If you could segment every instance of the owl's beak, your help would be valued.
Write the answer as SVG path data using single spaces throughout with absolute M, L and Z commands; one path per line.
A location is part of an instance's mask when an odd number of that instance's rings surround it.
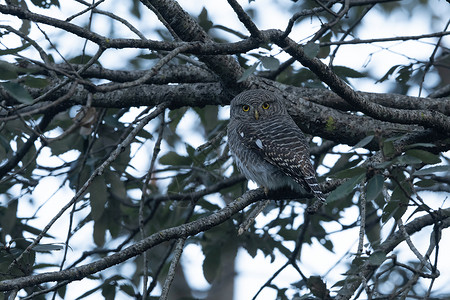
M 254 112 L 255 118 L 257 121 L 259 118 L 259 113 L 256 109 Z

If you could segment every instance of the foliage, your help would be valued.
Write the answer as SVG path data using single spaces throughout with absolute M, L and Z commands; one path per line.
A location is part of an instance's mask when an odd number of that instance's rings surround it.
M 35 299 L 54 297 L 83 299 L 95 294 L 109 300 L 121 297 L 140 299 L 155 297 L 179 299 L 198 296 L 181 271 L 180 254 L 191 245 L 203 252 L 202 272 L 210 287 L 201 298 L 230 299 L 233 291 L 235 260 L 239 248 L 254 258 L 261 254 L 272 262 L 286 261 L 254 294 L 257 299 L 273 295 L 278 299 L 348 299 L 352 297 L 446 297 L 433 285 L 446 275 L 440 258 L 448 249 L 440 241 L 450 223 L 448 201 L 450 131 L 448 73 L 448 27 L 414 36 L 393 35 L 370 40 L 362 38 L 373 14 L 396 15 L 418 9 L 426 11 L 430 27 L 444 18 L 433 10 L 434 1 L 393 2 L 333 1 L 322 3 L 311 1 L 272 4 L 286 16 L 283 30 L 260 30 L 265 27 L 255 22 L 271 13 L 255 1 L 240 4 L 229 0 L 226 9 L 233 8 L 235 21 L 223 24 L 215 20 L 221 12 L 206 6 L 193 13 L 172 0 L 146 1 L 121 1 L 119 9 L 103 1 L 19 1 L 0 3 L 1 16 L 11 17 L 9 25 L 0 25 L 0 194 L 0 291 Z M 294 195 L 289 191 L 271 191 L 267 196 L 262 189 L 248 191 L 246 181 L 233 164 L 226 145 L 227 105 L 236 93 L 254 87 L 272 90 L 282 97 L 300 128 L 311 137 L 311 155 L 328 204 L 315 216 L 304 213 L 313 200 L 310 195 Z M 347 231 L 359 243 L 336 264 L 327 261 L 328 275 L 307 268 L 309 262 L 319 258 L 306 256 L 305 247 L 337 253 L 340 241 L 336 236 Z M 356 57 L 361 46 L 374 46 L 363 69 L 341 64 L 346 53 Z M 407 42 L 426 40 L 430 50 L 428 58 L 407 56 Z M 396 50 L 403 60 L 383 65 L 382 76 L 370 60 L 380 53 L 386 57 Z M 356 92 L 363 79 L 383 86 L 385 93 L 376 94 Z M 415 247 L 410 238 L 423 228 L 428 228 L 427 249 Z M 291 281 L 279 285 L 278 274 L 292 267 L 296 271 Z M 90 289 L 69 291 L 75 280 L 93 283 Z M 410 258 L 396 257 L 399 251 L 406 251 Z M 408 250 L 399 250 L 399 243 L 406 244 Z M 346 267 L 343 275 L 334 270 Z

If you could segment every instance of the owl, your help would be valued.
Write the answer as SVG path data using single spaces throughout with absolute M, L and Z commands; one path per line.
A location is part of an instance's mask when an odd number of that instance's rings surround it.
M 288 113 L 286 108 L 279 97 L 274 93 L 264 90 L 251 90 L 240 93 L 232 100 L 230 106 L 230 121 L 227 128 L 228 140 L 230 151 L 237 166 L 247 179 L 251 180 L 268 190 L 274 190 L 284 187 L 289 187 L 295 191 L 303 191 L 312 192 L 318 200 L 308 208 L 308 212 L 314 213 L 323 205 L 325 199 L 319 186 L 310 159 L 309 147 L 304 135 Z

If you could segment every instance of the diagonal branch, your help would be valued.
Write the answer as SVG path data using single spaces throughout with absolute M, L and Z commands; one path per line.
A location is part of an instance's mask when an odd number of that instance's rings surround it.
M 1 281 L 0 284 L 0 291 L 7 291 L 17 289 L 21 289 L 30 286 L 34 286 L 46 282 L 67 280 L 71 281 L 83 279 L 87 276 L 108 268 L 112 266 L 123 262 L 142 253 L 147 250 L 163 242 L 175 239 L 185 238 L 207 230 L 224 222 L 232 216 L 249 205 L 266 197 L 262 188 L 255 190 L 251 190 L 246 193 L 215 213 L 192 222 L 178 226 L 162 230 L 128 247 L 121 251 L 91 263 L 78 267 L 57 272 L 49 272 L 36 275 Z
M 307 56 L 302 47 L 289 38 L 279 39 L 283 32 L 276 30 L 270 30 L 264 32 L 266 40 L 273 41 L 279 46 L 313 72 L 337 94 L 346 101 L 353 107 L 370 116 L 380 120 L 395 122 L 403 124 L 416 124 L 435 129 L 441 132 L 450 132 L 450 117 L 436 111 L 422 110 L 405 110 L 389 108 L 371 102 L 360 94 L 355 91 L 341 79 L 326 65 L 317 58 L 311 58 Z

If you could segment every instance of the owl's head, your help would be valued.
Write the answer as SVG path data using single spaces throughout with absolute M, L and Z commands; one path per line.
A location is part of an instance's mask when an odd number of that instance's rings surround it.
M 258 121 L 269 119 L 274 116 L 287 115 L 287 110 L 277 95 L 269 91 L 258 89 L 245 91 L 239 94 L 231 101 L 230 108 L 230 115 L 232 119 L 234 118 L 243 120 Z

